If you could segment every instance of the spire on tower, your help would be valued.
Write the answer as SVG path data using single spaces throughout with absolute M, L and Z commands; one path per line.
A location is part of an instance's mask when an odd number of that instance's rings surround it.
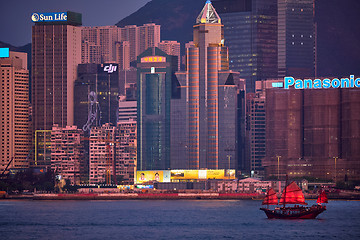
M 207 0 L 204 7 L 199 15 L 196 20 L 196 24 L 205 23 L 221 23 L 221 20 L 215 9 L 212 5 L 211 1 L 209 0 Z

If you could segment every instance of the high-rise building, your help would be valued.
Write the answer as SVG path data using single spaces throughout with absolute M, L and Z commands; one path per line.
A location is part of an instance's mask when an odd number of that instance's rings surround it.
M 137 101 L 128 101 L 126 100 L 126 96 L 120 96 L 119 103 L 118 122 L 124 122 L 135 121 L 136 123 L 137 117 Z
M 8 58 L 0 58 L 0 78 L 1 82 L 0 89 L 0 162 L 0 173 L 7 167 L 9 161 L 12 161 L 8 169 L 13 168 L 25 168 L 29 167 L 28 157 L 30 153 L 31 145 L 32 141 L 31 140 L 29 116 L 29 72 L 27 68 L 27 53 L 14 52 L 10 51 Z
M 238 73 L 229 71 L 228 58 L 228 49 L 224 45 L 223 26 L 220 18 L 216 12 L 210 1 L 207 1 L 199 16 L 197 18 L 194 27 L 194 46 L 187 49 L 187 75 L 181 74 L 178 75 L 179 82 L 184 82 L 184 77 L 188 79 L 187 85 L 188 91 L 188 109 L 187 117 L 188 131 L 188 139 L 187 150 L 189 158 L 188 168 L 193 169 L 199 169 L 203 168 L 214 169 L 237 169 L 237 163 L 237 81 L 240 79 Z
M 35 130 L 34 151 L 34 162 L 30 162 L 31 166 L 37 168 L 50 169 L 51 165 L 51 131 L 53 130 Z
M 284 179 L 286 174 L 291 177 L 302 177 L 307 176 L 325 180 L 342 181 L 346 179 L 359 180 L 360 167 L 360 152 L 356 146 L 360 141 L 360 133 L 357 128 L 360 121 L 359 111 L 360 107 L 359 89 L 346 88 L 340 89 L 307 89 L 303 90 L 295 89 L 272 88 L 266 90 L 266 156 L 264 164 L 267 176 L 279 177 Z
M 255 82 L 262 79 L 275 78 L 278 76 L 277 63 L 277 0 L 213 0 L 213 4 L 219 14 L 224 25 L 224 33 L 225 43 L 229 50 L 229 66 L 231 70 L 240 72 L 240 76 L 246 80 L 246 84 L 247 92 L 255 92 Z
M 314 19 L 314 0 L 278 0 L 278 61 L 279 77 L 290 76 L 301 78 L 312 77 L 315 75 L 315 30 Z
M 114 158 L 115 156 L 114 146 L 113 142 L 115 141 L 115 127 L 108 123 L 101 126 L 92 128 L 90 134 L 89 162 L 89 184 L 111 183 L 110 179 L 113 179 L 113 172 L 115 160 Z
M 119 70 L 128 70 L 130 67 L 130 45 L 129 41 L 124 41 L 122 42 L 116 42 L 116 61 L 119 65 Z
M 87 171 L 86 166 L 84 155 L 83 131 L 75 126 L 67 126 L 64 128 L 54 125 L 51 132 L 51 169 L 54 171 L 56 175 L 60 175 L 62 179 L 69 180 L 71 184 L 81 184 L 81 176 L 84 176 Z
M 73 106 L 74 100 L 74 83 L 77 76 L 77 66 L 81 61 L 81 23 L 81 13 L 66 12 L 67 17 L 64 21 L 50 20 L 41 21 L 38 14 L 34 13 L 32 18 L 35 24 L 32 28 L 32 96 L 33 126 L 34 130 L 51 130 L 53 125 L 57 124 L 61 127 L 74 124 L 74 110 Z
M 114 26 L 99 26 L 95 27 L 82 27 L 81 32 L 82 44 L 81 48 L 83 53 L 82 55 L 82 59 L 81 63 L 112 63 L 116 61 L 116 44 L 121 38 L 121 31 L 118 27 Z
M 264 172 L 263 160 L 264 160 L 266 153 L 266 89 L 273 88 L 272 83 L 277 83 L 282 80 L 268 80 L 266 81 L 257 81 L 255 86 L 255 93 L 248 93 L 246 97 L 246 111 L 247 119 L 246 117 L 247 131 L 246 135 L 247 137 L 246 143 L 247 149 L 247 157 L 249 160 L 246 164 L 245 170 L 250 173 L 252 177 L 263 177 L 265 173 Z
M 93 126 L 100 126 L 106 123 L 111 123 L 114 125 L 117 123 L 119 94 L 125 94 L 124 83 L 119 82 L 119 75 L 118 64 L 79 64 L 78 69 L 78 78 L 75 82 L 74 90 L 75 94 L 74 99 L 74 105 L 75 125 L 87 132 Z
M 130 62 L 135 61 L 137 57 L 140 53 L 139 54 L 138 42 L 139 44 L 138 27 L 135 25 L 129 25 L 122 28 L 121 29 L 121 41 L 127 41 L 129 42 L 130 50 Z
M 175 56 L 168 55 L 156 47 L 148 49 L 138 56 L 137 68 L 138 68 L 137 86 L 138 90 L 137 103 L 138 115 L 137 120 L 138 124 L 137 129 L 138 142 L 137 149 L 138 154 L 137 159 L 137 166 L 138 170 L 153 170 L 166 169 L 170 168 L 170 117 L 172 92 L 174 87 L 173 82 L 175 70 L 177 67 L 177 60 Z
M 116 176 L 120 176 L 121 179 L 117 180 L 122 180 L 122 184 L 134 184 L 134 178 L 136 169 L 137 159 L 137 135 L 136 133 L 137 129 L 137 125 L 136 120 L 130 120 L 128 121 L 119 121 L 115 132 L 116 146 Z
M 180 43 L 176 41 L 164 41 L 166 40 L 162 41 L 158 44 L 158 48 L 165 52 L 166 54 L 176 56 L 178 57 L 178 66 L 177 71 L 180 71 L 180 62 L 181 58 L 180 49 Z
M 146 50 L 151 47 L 158 47 L 158 45 L 160 41 L 160 25 L 157 25 L 153 23 L 149 23 L 138 27 L 138 54 L 142 53 Z

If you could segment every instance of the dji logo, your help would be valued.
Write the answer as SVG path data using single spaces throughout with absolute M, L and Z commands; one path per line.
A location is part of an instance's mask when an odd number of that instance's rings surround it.
M 104 72 L 112 73 L 116 71 L 117 70 L 117 66 L 113 66 L 111 63 L 109 66 L 105 66 L 104 68 Z

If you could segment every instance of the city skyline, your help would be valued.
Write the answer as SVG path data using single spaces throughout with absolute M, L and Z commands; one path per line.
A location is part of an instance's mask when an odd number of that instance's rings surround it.
M 264 155 L 265 141 L 271 140 L 272 135 L 263 135 L 269 132 L 269 121 L 265 120 L 266 125 L 257 129 L 260 119 L 264 124 L 264 118 L 249 108 L 245 110 L 245 94 L 238 87 L 243 84 L 229 62 L 231 58 L 227 48 L 226 36 L 236 37 L 236 24 L 232 25 L 232 21 L 246 24 L 251 17 L 246 12 L 245 17 L 223 23 L 210 1 L 206 1 L 205 5 L 196 19 L 194 16 L 194 40 L 186 46 L 186 71 L 174 73 L 176 68 L 170 71 L 173 86 L 162 89 L 156 75 L 161 62 L 157 55 L 142 55 L 160 44 L 160 26 L 150 22 L 141 26 L 132 25 L 121 28 L 116 26 L 86 27 L 82 26 L 81 13 L 65 12 L 57 15 L 67 14 L 67 22 L 40 22 L 33 14 L 32 71 L 32 102 L 31 115 L 36 140 L 43 139 L 35 147 L 35 166 L 38 156 L 47 162 L 45 154 L 41 155 L 36 149 L 42 146 L 45 153 L 50 140 L 46 135 L 56 123 L 63 128 L 74 125 L 74 114 L 81 108 L 74 108 L 74 96 L 81 96 L 73 89 L 81 67 L 80 63 L 92 62 L 92 58 L 98 64 L 111 64 L 97 66 L 97 71 L 90 80 L 76 83 L 81 87 L 93 81 L 97 82 L 82 98 L 77 100 L 81 106 L 82 122 L 86 123 L 86 111 L 90 109 L 88 100 L 93 92 L 105 102 L 98 100 L 104 122 L 116 125 L 119 105 L 117 97 L 126 96 L 127 88 L 136 89 L 135 81 L 131 80 L 132 86 L 127 86 L 127 75 L 130 70 L 130 61 L 139 55 L 137 67 L 133 62 L 131 71 L 138 70 L 138 111 L 143 111 L 141 95 L 151 98 L 146 105 L 146 114 L 154 115 L 153 111 L 162 105 L 161 95 L 167 96 L 164 101 L 166 108 L 164 121 L 166 129 L 153 132 L 154 127 L 145 127 L 138 125 L 138 134 L 142 134 L 141 129 L 145 129 L 154 143 L 147 146 L 149 152 L 160 152 L 159 156 L 153 154 L 151 158 L 142 158 L 142 149 L 139 153 L 141 162 L 151 161 L 151 167 L 143 167 L 139 163 L 141 170 L 158 170 L 174 168 L 171 163 L 174 158 L 185 169 L 237 169 L 239 175 L 247 175 L 250 169 L 263 171 L 262 158 L 273 161 L 270 165 L 275 166 L 273 158 L 280 154 Z M 292 1 L 286 2 L 278 0 L 278 29 L 270 33 L 279 36 L 277 44 L 272 43 L 270 48 L 266 45 L 262 51 L 246 53 L 255 56 L 277 45 L 279 50 L 277 56 L 272 54 L 268 60 L 281 62 L 287 71 L 293 69 L 298 73 L 308 74 L 316 65 L 313 59 L 317 49 L 312 44 L 314 38 L 312 20 L 314 9 L 311 0 L 307 0 L 305 5 Z M 168 109 L 170 100 L 170 89 L 174 99 L 186 99 L 187 103 L 174 100 L 174 106 L 185 119 L 176 124 Z M 352 143 L 358 142 L 358 136 L 353 122 L 349 131 L 354 134 L 350 137 L 341 134 L 330 133 L 329 138 L 350 138 Z M 289 40 L 302 37 L 310 38 L 307 48 L 308 56 L 297 61 L 296 54 L 303 51 L 303 40 Z M 273 107 L 265 97 L 263 101 L 269 112 L 275 111 L 276 107 L 291 108 L 295 103 L 288 104 L 283 100 Z M 117 61 L 126 58 L 123 67 L 125 82 L 116 72 L 116 77 L 112 79 L 110 74 L 119 67 Z M 263 32 L 268 23 L 256 16 L 254 22 L 258 24 L 255 33 Z M 285 116 L 292 120 L 291 128 L 299 128 L 302 120 L 295 115 Z M 146 64 L 146 86 L 140 86 L 141 70 Z M 186 154 L 181 160 L 178 153 L 174 154 L 169 151 L 169 139 L 173 148 Z M 356 96 L 351 105 L 355 113 L 359 107 Z M 255 80 L 277 79 L 271 75 L 266 74 Z M 253 38 L 251 33 L 246 39 L 253 41 L 263 40 L 264 36 Z M 93 57 L 86 60 L 82 58 L 85 52 L 94 53 Z M 262 65 L 258 65 L 251 74 L 257 76 Z M 240 1 L 245 3 L 262 4 L 260 0 Z M 251 146 L 258 149 L 263 153 L 248 152 Z M 297 151 L 302 151 L 302 146 L 297 144 L 291 147 Z M 278 77 L 283 77 L 284 69 L 278 67 Z M 253 118 L 244 117 L 246 111 L 252 111 Z M 357 152 L 353 151 L 348 157 L 357 159 Z M 293 134 L 290 130 L 286 136 L 281 138 L 282 142 Z M 177 67 L 180 54 L 178 49 L 172 54 L 177 55 Z M 275 117 L 274 122 L 276 127 L 282 127 Z M 184 133 L 174 127 L 182 127 L 187 129 Z M 351 119 L 355 124 L 358 120 L 355 114 Z M 299 134 L 300 142 L 306 141 L 303 135 Z M 280 89 L 276 94 L 282 95 L 285 89 Z M 297 19 L 308 19 L 303 24 Z M 302 35 L 303 28 L 307 31 L 307 35 Z M 337 122 L 340 127 L 346 120 Z M 99 89 L 101 84 L 109 89 Z M 289 39 L 279 38 L 285 34 Z M 305 62 L 310 69 L 302 67 Z M 340 152 L 336 157 L 342 161 Z M 251 108 L 259 107 L 256 102 Z M 252 65 L 253 57 L 247 63 Z M 270 9 L 264 6 L 261 11 Z M 165 163 L 158 165 L 157 160 Z M 45 133 L 43 138 L 36 138 Z M 247 129 L 240 127 L 246 124 Z M 224 24 L 228 32 L 223 30 Z M 89 50 L 84 50 L 85 44 Z M 138 117 L 138 123 L 143 120 Z M 260 140 L 262 145 L 256 145 Z M 241 11 L 236 14 L 244 15 Z M 249 82 L 251 86 L 256 82 Z M 176 129 L 177 133 L 172 133 Z

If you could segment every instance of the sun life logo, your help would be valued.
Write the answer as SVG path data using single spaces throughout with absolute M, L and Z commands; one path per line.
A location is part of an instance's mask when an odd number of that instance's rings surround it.
M 37 13 L 33 13 L 31 19 L 32 17 L 32 21 L 36 22 L 39 21 L 39 15 Z

